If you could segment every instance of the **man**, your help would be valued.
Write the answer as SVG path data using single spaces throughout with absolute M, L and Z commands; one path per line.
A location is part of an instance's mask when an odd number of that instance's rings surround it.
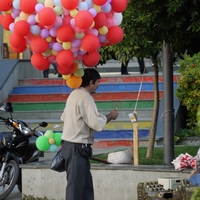
M 93 68 L 86 68 L 83 75 L 81 87 L 76 89 L 72 91 L 67 100 L 65 109 L 60 119 L 64 121 L 62 140 L 62 153 L 65 160 L 65 165 L 67 176 L 66 200 L 94 200 L 93 182 L 90 170 L 90 164 L 89 159 L 92 155 L 92 150 L 91 146 L 94 140 L 94 131 L 102 131 L 105 126 L 110 120 L 114 120 L 118 117 L 118 113 L 116 109 L 112 110 L 109 114 L 105 116 L 99 113 L 93 98 L 91 94 L 95 93 L 96 90 L 99 85 L 100 78 L 100 74 Z

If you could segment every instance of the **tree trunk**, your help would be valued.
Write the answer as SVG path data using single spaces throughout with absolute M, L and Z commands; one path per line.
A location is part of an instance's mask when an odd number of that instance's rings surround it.
M 159 96 L 158 79 L 158 67 L 157 56 L 158 55 L 152 57 L 152 58 L 154 69 L 154 106 L 152 118 L 152 122 L 150 130 L 149 139 L 148 147 L 147 151 L 146 158 L 153 158 L 154 144 L 155 143 L 156 131 L 158 115 L 159 107 Z

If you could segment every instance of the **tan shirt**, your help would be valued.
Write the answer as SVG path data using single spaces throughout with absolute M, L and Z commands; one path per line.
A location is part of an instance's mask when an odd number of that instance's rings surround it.
M 93 98 L 90 94 L 85 88 L 81 87 L 72 91 L 67 100 L 66 105 L 60 120 L 64 121 L 63 131 L 62 136 L 62 140 L 77 143 L 92 144 L 94 140 L 94 131 L 102 131 L 105 126 L 107 122 L 107 118 L 103 115 L 98 112 L 96 105 Z

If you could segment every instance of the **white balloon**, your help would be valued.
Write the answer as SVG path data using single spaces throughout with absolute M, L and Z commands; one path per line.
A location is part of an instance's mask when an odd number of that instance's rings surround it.
M 13 7 L 16 9 L 20 9 L 20 0 L 14 0 L 13 3 Z
M 41 30 L 39 26 L 37 25 L 33 25 L 31 26 L 30 27 L 30 32 L 35 35 L 36 35 L 40 34 Z
M 114 25 L 118 25 L 117 26 L 121 24 L 123 19 L 123 17 L 122 13 L 117 13 L 115 12 L 113 16 L 114 21 L 116 24 Z
M 57 6 L 62 6 L 61 1 L 59 0 L 54 0 L 54 5 Z

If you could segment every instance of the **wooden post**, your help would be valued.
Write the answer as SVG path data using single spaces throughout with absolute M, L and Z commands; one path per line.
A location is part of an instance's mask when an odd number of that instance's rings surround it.
M 134 135 L 133 140 L 133 146 L 134 144 L 133 149 L 133 154 L 134 162 L 134 166 L 138 166 L 138 162 L 139 164 L 138 159 L 138 122 L 136 121 L 134 122 L 133 123 L 133 134 L 134 132 L 133 137 Z

